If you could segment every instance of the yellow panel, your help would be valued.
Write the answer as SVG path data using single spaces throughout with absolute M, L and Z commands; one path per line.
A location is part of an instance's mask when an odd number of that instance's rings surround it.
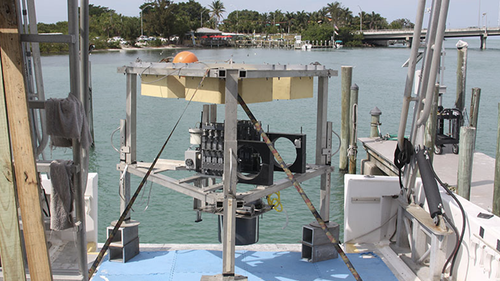
M 194 94 L 194 96 L 192 100 L 195 101 L 207 103 L 224 104 L 225 100 L 225 80 L 217 78 L 206 78 L 199 87 L 201 78 L 192 77 L 188 77 L 186 80 L 185 99 L 190 100 Z
M 168 98 L 185 98 L 185 77 L 172 76 L 152 75 L 141 75 L 141 95 L 157 97 Z
M 273 99 L 282 99 L 287 100 L 291 99 L 312 98 L 313 96 L 313 77 L 284 77 L 280 78 L 274 78 L 273 85 Z
M 264 78 L 254 78 L 250 79 L 241 79 L 238 86 L 239 92 L 242 96 L 243 100 L 247 103 L 269 102 L 273 100 L 273 93 L 272 95 L 273 87 L 273 79 L 269 78 L 270 79 Z
M 208 103 L 223 104 L 225 103 L 225 80 L 217 78 L 205 78 L 200 87 L 199 85 L 202 78 L 186 78 L 186 92 L 185 99 L 188 100 L 195 94 L 193 101 Z M 246 103 L 251 103 L 272 101 L 273 80 L 264 78 L 254 78 L 250 79 L 240 79 L 238 85 L 238 90 L 242 97 Z

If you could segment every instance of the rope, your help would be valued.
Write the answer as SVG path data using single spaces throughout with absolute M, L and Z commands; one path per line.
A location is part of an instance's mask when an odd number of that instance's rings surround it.
M 356 156 L 357 154 L 357 146 L 349 145 L 348 149 L 347 150 L 347 156 Z
M 273 210 L 274 209 L 278 212 L 282 212 L 283 210 L 283 206 L 281 202 L 280 194 L 279 190 L 278 192 L 272 194 L 267 197 L 267 200 L 268 204 L 273 206 Z M 278 196 L 276 198 L 272 198 L 273 194 L 274 195 Z
M 326 235 L 331 242 L 346 265 L 351 272 L 356 281 L 362 280 L 358 273 L 355 269 L 350 261 L 340 246 L 339 243 L 327 228 L 326 224 L 317 211 L 299 183 L 297 181 L 279 154 L 274 147 L 272 143 L 268 137 L 262 129 L 259 123 L 246 104 L 239 93 L 238 95 L 238 101 L 241 106 L 244 110 L 254 125 L 256 130 L 260 133 L 264 141 L 283 170 L 298 192 L 321 227 L 325 231 Z
M 96 259 L 89 270 L 89 281 L 91 279 L 97 268 L 97 267 L 101 262 L 114 237 L 117 233 L 121 225 L 127 216 L 139 194 L 146 182 L 154 167 L 157 162 L 170 139 L 181 120 L 187 109 L 197 92 L 204 80 L 207 76 L 209 72 L 209 69 L 207 69 L 198 86 L 193 95 L 184 109 L 167 138 L 154 160 L 151 165 L 146 174 L 143 178 L 139 186 L 130 200 L 110 234 L 104 245 L 96 258 Z

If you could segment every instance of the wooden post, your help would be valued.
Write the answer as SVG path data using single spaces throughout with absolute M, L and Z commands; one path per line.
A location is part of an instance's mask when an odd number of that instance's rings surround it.
M 378 127 L 379 129 L 380 121 L 380 116 L 382 113 L 378 107 L 374 107 L 370 112 L 371 118 L 371 123 L 370 138 L 376 138 L 380 137 Z
M 349 103 L 350 105 L 350 89 L 352 82 L 352 66 L 342 66 L 341 69 L 341 145 L 339 157 L 339 170 L 346 171 L 348 167 L 347 152 L 349 141 L 349 121 L 351 117 L 350 112 Z
M 351 87 L 350 100 L 350 104 L 351 116 L 352 116 L 350 124 L 350 135 L 349 156 L 349 174 L 356 174 L 357 150 L 357 120 L 358 98 L 359 88 L 357 84 L 355 84 Z
M 18 22 L 15 0 L 2 1 L 0 12 L 0 38 L 1 58 L 5 92 L 5 96 L 12 147 L 13 158 L 16 162 L 14 167 L 19 203 L 23 224 L 23 229 L 26 253 L 31 280 L 52 280 L 51 270 L 40 203 L 40 193 L 31 136 L 26 94 L 23 75 L 23 62 L 20 36 L 18 32 Z
M 439 97 L 439 91 L 440 87 L 439 84 L 436 84 L 434 98 L 429 118 L 428 118 L 426 127 L 425 128 L 425 147 L 430 148 L 429 155 L 431 160 L 433 159 L 435 142 L 437 127 L 437 113 Z
M 458 53 L 457 61 L 457 67 L 456 78 L 457 82 L 456 87 L 456 95 L 455 108 L 457 108 L 461 111 L 463 111 L 465 107 L 465 100 L 466 80 L 467 60 L 467 56 L 468 46 L 466 42 L 461 41 L 457 44 L 457 55 Z M 464 42 L 461 44 L 459 44 L 461 42 Z
M 497 132 L 497 145 L 495 166 L 494 185 L 493 206 L 493 213 L 498 216 L 500 216 L 500 102 L 498 105 L 498 111 Z
M 0 254 L 4 279 L 6 281 L 26 280 L 21 244 L 17 207 L 15 195 L 15 188 L 13 182 L 13 174 L 11 158 L 11 149 L 9 140 L 7 114 L 5 106 L 5 101 L 1 62 L 0 60 L 0 176 L 0 206 L 2 206 L 2 210 L 0 213 Z
M 460 132 L 459 149 L 459 161 L 457 175 L 458 194 L 464 198 L 470 201 L 470 194 L 472 173 L 473 155 L 474 154 L 476 129 L 472 127 L 466 127 L 462 126 Z
M 479 105 L 481 90 L 480 88 L 473 88 L 472 91 L 471 99 L 470 112 L 470 124 L 469 126 L 477 128 L 478 122 L 478 117 Z

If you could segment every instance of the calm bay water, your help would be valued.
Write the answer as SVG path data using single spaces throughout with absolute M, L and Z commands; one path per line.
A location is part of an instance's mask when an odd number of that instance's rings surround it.
M 359 137 L 369 136 L 370 110 L 375 106 L 381 109 L 382 133 L 397 134 L 406 73 L 407 69 L 400 66 L 409 58 L 409 48 L 375 48 L 301 51 L 272 49 L 214 49 L 192 50 L 202 62 L 223 62 L 231 59 L 237 63 L 304 64 L 318 62 L 329 68 L 340 71 L 341 66 L 353 66 L 353 82 L 359 86 Z M 104 243 L 106 226 L 119 217 L 119 201 L 118 190 L 119 174 L 116 168 L 120 156 L 110 145 L 110 135 L 119 125 L 119 120 L 125 118 L 125 75 L 117 73 L 117 68 L 139 59 L 146 61 L 158 61 L 165 57 L 174 55 L 178 50 L 158 50 L 154 49 L 95 53 L 91 54 L 95 137 L 96 146 L 91 155 L 90 171 L 99 173 L 99 241 Z M 140 241 L 148 243 L 217 243 L 217 219 L 215 215 L 203 214 L 203 222 L 195 223 L 195 214 L 192 210 L 192 199 L 155 184 L 148 184 L 134 206 L 133 219 L 140 221 Z M 476 150 L 495 157 L 499 95 L 500 73 L 497 64 L 500 60 L 500 41 L 490 37 L 487 50 L 479 50 L 479 39 L 465 39 L 470 43 L 467 78 L 467 107 L 469 106 L 471 87 L 482 87 Z M 185 100 L 163 99 L 138 96 L 138 160 L 148 162 L 152 161 L 187 103 Z M 308 163 L 314 163 L 316 98 L 306 100 L 284 101 L 249 105 L 254 114 L 270 131 L 296 133 L 302 131 L 307 134 L 307 153 Z M 301 226 L 315 220 L 294 188 L 289 188 L 281 193 L 284 212 L 278 213 L 274 211 L 265 214 L 260 221 L 260 243 L 295 243 L 301 240 Z M 42 60 L 47 97 L 65 97 L 69 91 L 67 56 L 44 56 Z M 189 135 L 187 130 L 198 122 L 202 103 L 192 103 L 162 156 L 169 159 L 183 159 L 185 150 L 189 147 Z M 446 40 L 446 48 L 444 84 L 449 87 L 443 102 L 445 107 L 451 107 L 455 100 L 456 49 L 454 40 Z M 332 196 L 330 220 L 343 223 L 343 175 L 335 171 L 332 176 Z M 328 119 L 333 122 L 334 130 L 340 132 L 340 77 L 332 77 L 329 81 L 329 106 Z M 315 206 L 319 207 L 319 180 L 312 180 L 302 184 Z M 70 157 L 67 150 L 57 149 L 49 157 L 55 158 Z M 189 176 L 188 171 L 168 175 L 178 178 Z M 223 121 L 223 106 L 218 106 L 218 120 Z M 141 180 L 133 177 L 133 192 Z M 333 166 L 338 166 L 338 155 L 332 159 Z M 358 159 L 363 159 L 365 154 L 361 147 Z M 339 141 L 334 136 L 333 146 L 338 147 Z M 239 119 L 247 119 L 243 112 L 239 112 Z M 118 133 L 112 142 L 118 147 Z M 275 172 L 275 178 L 284 176 Z

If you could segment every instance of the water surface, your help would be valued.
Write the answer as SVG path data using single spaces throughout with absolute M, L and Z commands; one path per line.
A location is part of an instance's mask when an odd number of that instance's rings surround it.
M 272 49 L 214 49 L 192 50 L 202 62 L 223 62 L 231 59 L 237 63 L 306 64 L 318 62 L 329 68 L 340 71 L 341 66 L 353 66 L 353 82 L 359 86 L 359 137 L 369 136 L 370 110 L 376 106 L 381 110 L 382 133 L 396 134 L 399 126 L 400 111 L 407 69 L 400 66 L 409 58 L 409 48 L 371 48 L 303 51 Z M 139 59 L 145 61 L 158 61 L 174 54 L 177 50 L 160 50 L 154 49 L 95 53 L 91 54 L 95 136 L 95 148 L 91 155 L 90 171 L 99 172 L 99 241 L 104 243 L 106 226 L 119 217 L 119 201 L 118 190 L 119 174 L 115 167 L 120 157 L 110 144 L 110 135 L 119 125 L 120 119 L 125 119 L 125 75 L 117 73 L 117 68 Z M 155 184 L 148 184 L 134 206 L 133 219 L 140 221 L 140 241 L 150 243 L 217 243 L 217 225 L 216 216 L 204 213 L 202 222 L 195 223 L 195 214 L 192 210 L 192 199 Z M 476 149 L 494 157 L 496 146 L 497 123 L 499 95 L 499 70 L 496 62 L 500 61 L 500 40 L 488 39 L 488 50 L 478 50 L 479 40 L 467 39 L 470 43 L 468 62 L 466 104 L 469 109 L 471 87 L 482 87 Z M 152 161 L 187 103 L 185 100 L 164 99 L 138 96 L 138 145 L 137 160 L 147 162 Z M 316 118 L 316 97 L 305 100 L 281 101 L 249 105 L 254 115 L 273 131 L 296 133 L 302 131 L 307 134 L 307 163 L 314 163 L 315 126 Z M 260 221 L 260 243 L 298 243 L 301 239 L 301 226 L 315 220 L 294 188 L 289 188 L 281 193 L 284 212 L 278 213 L 274 211 L 265 214 Z M 65 97 L 69 91 L 67 66 L 68 62 L 67 56 L 44 56 L 42 61 L 47 97 Z M 198 122 L 202 103 L 192 103 L 180 123 L 162 157 L 172 159 L 183 159 L 185 150 L 189 148 L 189 136 L 187 130 Z M 446 40 L 446 49 L 444 83 L 449 87 L 444 98 L 444 107 L 452 107 L 455 100 L 456 50 L 454 46 L 457 40 Z M 331 220 L 343 224 L 343 175 L 336 170 L 332 176 Z M 332 77 L 329 81 L 329 105 L 328 119 L 333 122 L 334 131 L 340 132 L 340 77 Z M 319 208 L 319 180 L 311 180 L 302 185 L 315 205 Z M 70 154 L 67 150 L 57 149 L 47 157 L 60 158 Z M 132 193 L 141 181 L 137 177 L 133 177 Z M 218 106 L 219 120 L 223 121 L 223 106 Z M 358 164 L 366 155 L 360 147 Z M 333 166 L 338 166 L 338 155 L 332 159 Z M 179 178 L 191 174 L 184 172 L 180 174 L 171 175 Z M 333 137 L 333 148 L 338 146 L 338 139 Z M 113 142 L 115 146 L 119 145 L 117 133 Z M 247 119 L 241 110 L 238 118 Z M 274 178 L 284 176 L 276 173 Z

